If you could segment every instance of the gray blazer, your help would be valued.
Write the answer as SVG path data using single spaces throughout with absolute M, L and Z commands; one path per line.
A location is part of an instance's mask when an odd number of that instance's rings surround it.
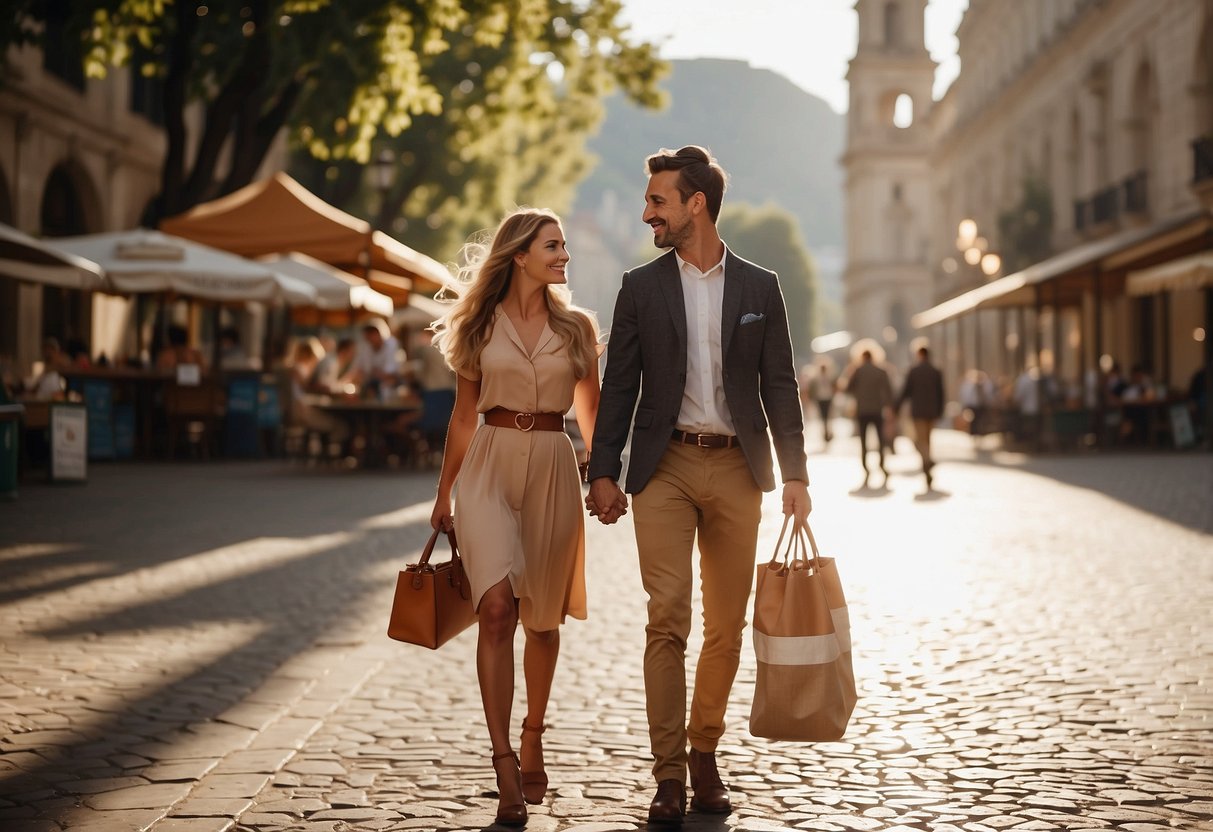
M 684 297 L 673 250 L 653 261 L 624 274 L 613 317 L 588 477 L 608 476 L 617 480 L 622 469 L 621 456 L 631 428 L 632 440 L 626 492 L 637 493 L 647 485 L 669 443 L 680 410 L 686 380 L 687 340 Z M 741 259 L 730 251 L 726 254 L 721 336 L 724 392 L 740 444 L 756 484 L 765 492 L 775 489 L 771 450 L 772 437 L 784 480 L 808 480 L 802 417 L 784 302 L 775 273 Z

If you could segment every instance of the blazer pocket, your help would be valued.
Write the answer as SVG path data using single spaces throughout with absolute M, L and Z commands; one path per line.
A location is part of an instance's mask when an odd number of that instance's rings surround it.
M 647 428 L 652 425 L 655 413 L 652 409 L 646 410 L 638 410 L 635 417 L 634 426 L 637 428 Z
M 766 429 L 768 425 L 767 419 L 763 413 L 760 412 L 753 415 L 753 424 L 755 429 L 761 431 Z

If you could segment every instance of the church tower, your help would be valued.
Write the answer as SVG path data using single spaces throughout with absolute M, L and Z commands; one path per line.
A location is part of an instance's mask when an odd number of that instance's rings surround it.
M 927 0 L 857 0 L 858 50 L 848 66 L 849 100 L 847 143 L 842 162 L 845 172 L 847 249 L 847 266 L 844 275 L 844 303 L 848 330 L 856 337 L 874 337 L 885 346 L 895 364 L 907 366 L 911 316 L 931 304 L 931 271 L 928 260 L 930 188 L 929 165 L 929 133 L 926 118 L 932 105 L 932 90 L 936 66 L 925 46 L 924 17 Z

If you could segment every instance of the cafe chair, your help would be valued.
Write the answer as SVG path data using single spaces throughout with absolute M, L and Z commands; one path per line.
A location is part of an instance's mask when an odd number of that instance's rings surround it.
M 409 460 L 418 468 L 426 469 L 440 466 L 448 429 L 455 402 L 455 391 L 450 389 L 422 390 L 421 395 L 422 412 L 419 420 L 412 425 L 409 434 Z
M 225 401 L 223 391 L 217 384 L 209 383 L 194 386 L 171 383 L 164 388 L 163 397 L 168 442 L 167 449 L 169 458 L 176 458 L 182 439 L 185 439 L 193 455 L 208 459 L 216 442 L 224 414 Z

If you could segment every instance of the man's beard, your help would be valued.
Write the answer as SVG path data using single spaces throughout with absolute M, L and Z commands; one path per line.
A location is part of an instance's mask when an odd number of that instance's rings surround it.
M 691 219 L 688 217 L 681 227 L 675 228 L 667 220 L 664 227 L 664 232 L 658 234 L 654 234 L 654 243 L 657 248 L 675 248 L 680 244 L 686 241 L 690 236 L 691 224 Z

